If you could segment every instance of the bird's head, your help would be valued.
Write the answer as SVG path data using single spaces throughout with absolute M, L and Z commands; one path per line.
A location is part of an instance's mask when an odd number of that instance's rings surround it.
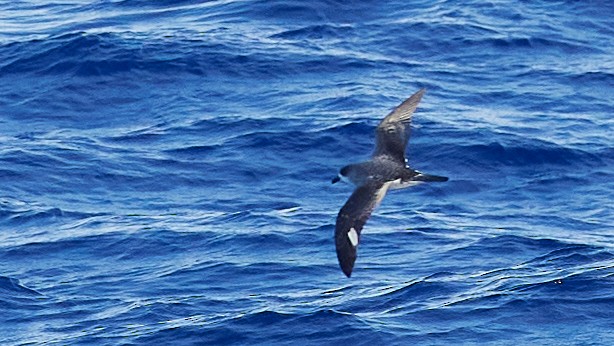
M 344 166 L 340 171 L 337 176 L 332 179 L 332 184 L 334 184 L 340 181 L 349 181 L 348 177 L 349 169 L 350 166 Z

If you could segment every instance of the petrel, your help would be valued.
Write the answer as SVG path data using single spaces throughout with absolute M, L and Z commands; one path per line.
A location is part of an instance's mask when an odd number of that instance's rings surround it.
M 337 255 L 341 269 L 347 277 L 351 276 L 352 270 L 357 257 L 357 251 L 363 227 L 373 211 L 380 203 L 389 189 L 403 189 L 424 182 L 441 182 L 448 181 L 447 177 L 431 175 L 414 170 L 407 165 L 405 154 L 410 132 L 410 124 L 412 116 L 426 89 L 421 89 L 398 106 L 380 122 L 376 129 L 376 146 L 370 161 L 347 165 L 342 168 L 337 176 L 332 180 L 333 184 L 341 180 L 353 183 L 357 187 L 339 212 L 336 220 L 335 241 Z

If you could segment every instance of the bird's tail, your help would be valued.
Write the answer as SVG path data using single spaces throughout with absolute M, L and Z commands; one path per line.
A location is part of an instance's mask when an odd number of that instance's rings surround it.
M 443 182 L 448 181 L 448 177 L 439 176 L 426 174 L 424 173 L 419 172 L 419 174 L 413 177 L 412 180 L 416 181 L 427 182 Z

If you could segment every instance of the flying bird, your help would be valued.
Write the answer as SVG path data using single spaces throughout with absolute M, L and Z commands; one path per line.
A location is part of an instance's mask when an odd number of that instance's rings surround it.
M 448 181 L 447 177 L 431 175 L 414 170 L 407 165 L 405 153 L 410 133 L 410 125 L 412 116 L 426 89 L 421 89 L 403 102 L 384 118 L 376 128 L 376 147 L 370 160 L 364 162 L 347 165 L 341 169 L 337 177 L 332 180 L 333 184 L 341 180 L 354 184 L 356 188 L 339 212 L 336 220 L 335 235 L 335 242 L 337 255 L 341 269 L 346 276 L 350 278 L 357 256 L 357 248 L 360 242 L 361 232 L 367 220 L 373 211 L 381 202 L 388 190 L 406 188 L 424 182 L 441 182 Z

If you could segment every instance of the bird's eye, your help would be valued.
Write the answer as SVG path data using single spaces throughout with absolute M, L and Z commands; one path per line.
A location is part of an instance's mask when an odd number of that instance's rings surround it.
M 390 134 L 395 133 L 395 129 L 393 128 L 388 128 L 387 130 L 387 134 L 388 133 Z

